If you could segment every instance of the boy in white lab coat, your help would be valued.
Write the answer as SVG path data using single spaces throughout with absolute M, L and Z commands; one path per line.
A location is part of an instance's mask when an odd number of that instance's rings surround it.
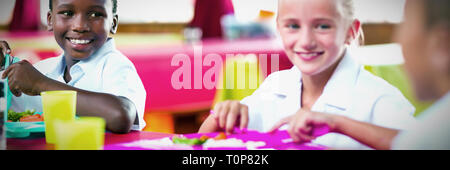
M 133 64 L 130 60 L 116 49 L 112 35 L 116 33 L 118 24 L 117 5 L 117 0 L 49 0 L 50 10 L 47 15 L 48 23 L 48 30 L 52 31 L 56 41 L 64 52 L 62 55 L 44 60 L 34 65 L 25 60 L 11 65 L 4 71 L 1 78 L 8 78 L 11 92 L 15 95 L 12 99 L 11 107 L 16 111 L 28 109 L 34 109 L 39 112 L 43 111 L 40 93 L 44 91 L 67 90 L 77 91 L 77 105 L 76 110 L 78 116 L 93 116 L 105 118 L 106 124 L 106 129 L 115 133 L 127 133 L 131 130 L 141 130 L 145 125 L 143 117 L 145 106 L 145 100 L 146 92 Z M 7 41 L 0 41 L 0 66 L 4 66 L 4 56 L 12 53 Z

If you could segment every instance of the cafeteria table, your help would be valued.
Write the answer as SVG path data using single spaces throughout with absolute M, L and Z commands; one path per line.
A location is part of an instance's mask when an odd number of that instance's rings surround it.
M 252 146 L 243 147 L 244 146 L 217 146 L 209 145 L 210 148 L 197 145 L 191 146 L 175 145 L 171 146 L 165 144 L 163 145 L 155 144 L 155 142 L 165 140 L 163 138 L 176 136 L 180 137 L 181 134 L 172 134 L 155 132 L 141 131 L 132 131 L 126 134 L 116 134 L 108 132 L 105 133 L 104 150 L 206 150 L 245 150 L 253 148 L 254 149 L 261 150 L 318 150 L 331 149 L 325 146 L 307 142 L 308 143 L 294 143 L 290 137 L 287 131 L 277 131 L 274 133 L 263 133 L 252 130 L 246 130 L 244 131 L 226 135 L 227 145 L 234 143 L 238 140 Z M 47 144 L 46 142 L 44 133 L 31 133 L 30 136 L 23 138 L 7 138 L 7 150 L 55 150 L 54 144 Z M 190 138 L 198 138 L 206 136 L 213 138 L 220 136 L 220 132 L 215 132 L 211 133 L 202 133 L 182 134 L 183 137 Z M 252 145 L 258 144 L 258 146 L 254 146 Z M 223 141 L 221 145 L 224 145 Z
M 7 150 L 54 150 L 54 144 L 47 144 L 46 142 L 44 133 L 32 133 L 29 137 L 23 138 L 7 138 Z M 151 139 L 167 137 L 173 136 L 173 134 L 161 133 L 156 132 L 138 131 L 131 131 L 130 133 L 124 134 L 116 134 L 108 132 L 105 133 L 105 145 L 121 143 L 130 142 L 139 140 L 144 139 Z

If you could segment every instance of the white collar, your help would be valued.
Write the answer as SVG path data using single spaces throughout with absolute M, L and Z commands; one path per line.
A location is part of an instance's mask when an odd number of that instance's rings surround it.
M 324 88 L 323 92 L 321 97 L 324 103 L 343 109 L 347 109 L 351 101 L 352 95 L 355 93 L 351 93 L 355 90 L 355 86 L 357 82 L 357 79 L 360 73 L 361 69 L 361 65 L 357 64 L 350 55 L 351 55 L 348 49 L 347 49 L 346 53 L 331 77 Z
M 354 61 L 350 55 L 351 55 L 347 48 L 346 53 L 338 65 L 333 74 L 325 86 L 322 94 L 319 99 L 324 103 L 329 105 L 343 109 L 347 109 L 351 101 L 352 96 L 355 85 L 357 81 L 357 78 L 361 70 L 361 66 Z M 294 65 L 288 72 L 288 74 L 280 74 L 280 79 L 283 82 L 278 83 L 278 88 L 274 88 L 274 93 L 278 95 L 288 96 L 289 95 L 298 95 L 302 93 L 294 93 L 295 91 L 301 92 L 301 73 L 299 69 Z
M 103 46 L 90 56 L 87 58 L 83 60 L 81 60 L 71 68 L 78 67 L 83 74 L 86 70 L 93 70 L 97 67 L 97 63 L 100 59 L 101 61 L 102 56 L 105 56 L 106 54 L 115 50 L 115 46 L 114 39 L 110 38 L 103 44 Z M 57 65 L 54 69 L 54 70 L 49 73 L 52 77 L 63 75 L 65 70 L 64 70 L 66 66 L 64 53 L 63 55 L 58 56 L 58 61 Z

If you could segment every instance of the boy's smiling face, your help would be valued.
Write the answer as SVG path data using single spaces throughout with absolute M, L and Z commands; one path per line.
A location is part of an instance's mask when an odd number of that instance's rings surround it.
M 60 47 L 64 50 L 66 57 L 69 57 L 73 60 L 79 60 L 86 59 L 98 50 L 106 41 L 110 33 L 114 34 L 117 27 L 118 19 L 117 15 L 113 15 L 113 5 L 111 0 L 53 0 L 52 9 L 48 14 L 48 20 L 49 30 L 53 30 L 55 38 Z
M 315 75 L 328 69 L 335 65 L 342 55 L 345 48 L 345 44 L 349 36 L 350 21 L 342 16 L 337 6 L 338 1 L 328 0 L 279 0 L 277 24 L 285 49 L 287 55 L 292 63 L 303 73 L 309 75 Z

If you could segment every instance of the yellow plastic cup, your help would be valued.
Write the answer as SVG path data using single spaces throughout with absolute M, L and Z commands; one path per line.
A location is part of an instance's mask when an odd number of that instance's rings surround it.
M 76 91 L 47 91 L 41 93 L 42 99 L 42 104 L 44 117 L 46 142 L 51 144 L 55 144 L 55 132 L 54 123 L 56 120 L 71 121 L 75 121 L 76 109 L 76 95 L 77 95 Z
M 105 119 L 98 117 L 82 117 L 74 121 L 59 121 L 55 122 L 56 136 L 55 150 L 103 150 L 104 143 L 105 123 Z

